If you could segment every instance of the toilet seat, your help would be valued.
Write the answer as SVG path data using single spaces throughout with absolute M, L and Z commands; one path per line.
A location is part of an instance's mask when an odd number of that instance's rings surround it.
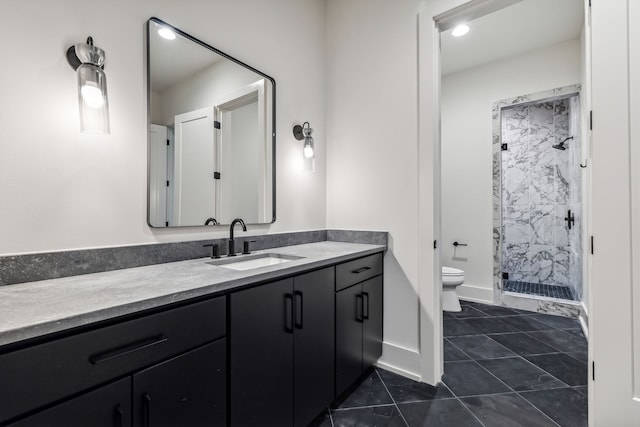
M 442 276 L 464 276 L 464 271 L 462 270 L 450 267 L 443 266 L 442 269 Z

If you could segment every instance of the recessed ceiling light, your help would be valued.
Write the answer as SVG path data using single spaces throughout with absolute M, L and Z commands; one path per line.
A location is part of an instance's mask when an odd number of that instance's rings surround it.
M 158 34 L 162 37 L 166 39 L 171 40 L 175 39 L 176 37 L 175 33 L 170 29 L 166 27 L 165 27 L 158 29 Z
M 452 30 L 452 35 L 455 37 L 459 37 L 464 35 L 468 33 L 469 32 L 469 28 L 467 25 L 463 24 L 461 24 L 454 28 L 453 32 Z

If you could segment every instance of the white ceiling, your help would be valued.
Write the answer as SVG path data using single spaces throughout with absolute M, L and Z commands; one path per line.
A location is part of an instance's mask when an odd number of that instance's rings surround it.
M 441 33 L 441 63 L 443 75 L 449 74 L 547 46 L 579 38 L 584 22 L 584 11 L 583 0 L 524 0 L 520 2 L 467 23 L 470 28 L 469 33 L 461 37 L 453 37 L 450 30 Z
M 160 93 L 179 82 L 215 64 L 223 59 L 220 55 L 178 34 L 174 40 L 167 40 L 158 35 L 157 30 L 161 27 L 154 21 L 150 22 L 149 40 L 151 48 L 150 62 L 151 76 L 151 87 L 152 91 Z

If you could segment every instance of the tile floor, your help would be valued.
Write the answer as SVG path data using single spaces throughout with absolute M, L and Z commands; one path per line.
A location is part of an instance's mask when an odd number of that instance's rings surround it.
M 537 283 L 524 282 L 520 281 L 504 280 L 503 285 L 504 291 L 525 294 L 542 296 L 559 299 L 577 301 L 577 297 L 571 287 L 567 286 L 552 285 Z
M 577 321 L 565 318 L 473 303 L 463 302 L 463 310 L 459 313 L 444 313 L 444 342 L 445 374 L 442 383 L 436 387 L 415 382 L 382 369 L 372 369 L 356 389 L 336 407 L 331 409 L 322 422 L 321 427 L 364 426 L 394 427 L 481 426 L 490 427 L 587 426 L 587 344 Z

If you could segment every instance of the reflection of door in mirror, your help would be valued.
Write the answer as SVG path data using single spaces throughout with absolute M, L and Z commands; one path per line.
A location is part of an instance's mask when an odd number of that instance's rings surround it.
M 262 80 L 229 94 L 218 101 L 215 109 L 220 125 L 220 164 L 221 178 L 219 182 L 219 195 L 220 219 L 222 223 L 230 223 L 234 217 L 242 217 L 247 223 L 259 223 L 265 215 L 265 184 L 267 180 L 265 160 L 266 151 L 265 114 L 264 80 Z
M 214 107 L 207 107 L 175 116 L 174 178 L 173 189 L 173 216 L 169 221 L 171 226 L 202 224 L 210 217 L 219 217 L 216 212 L 214 175 L 216 162 L 216 151 L 214 147 Z
M 149 154 L 149 198 L 150 216 L 149 221 L 151 226 L 156 227 L 164 227 L 169 225 L 167 217 L 167 143 L 168 140 L 167 129 L 165 126 L 150 124 L 150 131 Z

